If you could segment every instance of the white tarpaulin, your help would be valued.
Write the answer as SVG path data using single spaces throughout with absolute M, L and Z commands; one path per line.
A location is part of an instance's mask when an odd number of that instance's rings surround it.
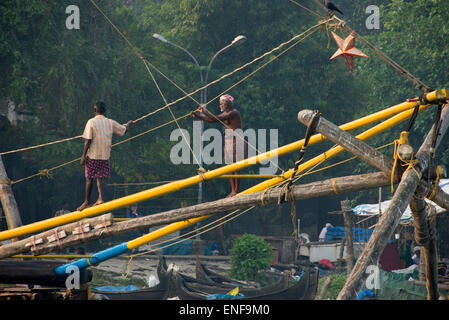
M 364 216 L 377 215 L 379 212 L 379 204 L 378 203 L 374 204 L 362 204 L 357 206 L 352 209 L 355 214 L 360 216 Z M 411 215 L 411 211 L 408 205 L 400 220 L 401 223 L 411 222 L 413 219 Z M 445 192 L 449 194 L 449 179 L 441 179 L 439 183 L 440 188 Z M 391 200 L 381 202 L 381 213 L 385 212 L 388 208 Z M 426 201 L 435 206 L 437 213 L 445 212 L 446 210 L 442 208 L 433 202 L 429 200 L 425 199 Z

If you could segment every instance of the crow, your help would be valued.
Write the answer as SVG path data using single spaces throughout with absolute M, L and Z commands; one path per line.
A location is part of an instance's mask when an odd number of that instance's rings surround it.
M 331 11 L 336 11 L 343 15 L 344 15 L 343 12 L 338 9 L 332 2 L 328 2 L 327 0 L 324 0 L 324 4 L 327 9 Z

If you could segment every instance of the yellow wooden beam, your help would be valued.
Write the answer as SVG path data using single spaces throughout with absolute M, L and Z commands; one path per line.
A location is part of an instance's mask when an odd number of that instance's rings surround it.
M 280 177 L 280 175 L 276 175 L 260 174 L 226 174 L 218 177 L 216 178 L 229 179 L 233 178 L 244 179 L 266 179 Z
M 20 255 L 15 255 L 10 258 L 27 259 L 74 259 L 89 258 L 92 256 L 88 255 L 22 255 L 18 254 Z
M 145 235 L 130 241 L 126 244 L 129 250 L 133 249 L 150 242 L 189 226 L 211 216 L 210 214 L 205 216 L 185 221 L 176 222 Z M 405 120 L 411 116 L 414 110 L 410 109 L 399 114 L 358 135 L 357 138 L 361 140 L 365 140 Z M 240 195 L 262 191 L 275 185 L 291 177 L 293 173 L 293 169 L 292 169 L 284 173 L 283 177 L 278 177 L 267 180 L 252 187 L 238 194 Z M 306 170 L 317 164 L 324 159 L 333 157 L 344 150 L 341 146 L 335 146 L 328 151 L 310 160 L 305 162 L 298 167 L 298 173 Z M 419 106 L 421 111 L 429 107 L 430 105 Z
M 172 182 L 143 191 L 117 199 L 95 206 L 87 208 L 80 212 L 78 211 L 36 222 L 12 229 L 0 232 L 0 241 L 9 239 L 40 231 L 83 219 L 92 216 L 107 212 L 169 193 L 174 192 L 186 187 L 211 179 L 240 170 L 249 166 L 262 162 L 266 162 L 268 159 L 286 154 L 301 148 L 304 143 L 304 139 L 298 141 L 264 153 L 206 172 L 203 174 Z M 381 120 L 412 108 L 416 105 L 416 102 L 405 102 L 350 122 L 339 127 L 343 130 L 352 130 Z M 427 101 L 434 102 L 428 98 L 434 97 L 440 99 L 446 98 L 446 90 L 427 94 Z M 319 142 L 325 139 L 321 134 L 316 134 L 310 138 L 309 145 Z

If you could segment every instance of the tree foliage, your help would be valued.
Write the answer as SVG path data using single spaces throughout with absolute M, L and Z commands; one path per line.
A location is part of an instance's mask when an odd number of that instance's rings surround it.
M 245 234 L 240 237 L 233 240 L 233 246 L 231 250 L 231 274 L 239 280 L 255 280 L 260 278 L 260 272 L 265 270 L 269 267 L 273 257 L 273 248 L 271 245 L 264 241 L 264 239 L 253 234 Z

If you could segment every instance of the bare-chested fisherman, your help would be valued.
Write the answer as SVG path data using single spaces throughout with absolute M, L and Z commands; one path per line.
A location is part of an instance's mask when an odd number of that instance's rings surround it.
M 244 159 L 244 154 L 238 154 L 236 146 L 236 139 L 243 139 L 234 134 L 234 130 L 242 128 L 241 116 L 239 111 L 233 108 L 233 104 L 234 98 L 229 95 L 224 95 L 220 97 L 220 109 L 222 113 L 219 115 L 215 115 L 200 106 L 197 111 L 201 114 L 196 114 L 194 110 L 191 114 L 194 117 L 209 123 L 220 122 L 224 123 L 226 127 L 224 138 L 225 138 L 224 147 L 224 153 L 225 163 L 228 164 Z M 226 197 L 231 197 L 239 193 L 240 179 L 236 178 L 230 178 L 231 188 L 231 193 Z M 244 145 L 244 141 L 240 141 Z M 231 174 L 239 174 L 235 172 Z M 242 152 L 244 153 L 243 149 L 242 147 Z

